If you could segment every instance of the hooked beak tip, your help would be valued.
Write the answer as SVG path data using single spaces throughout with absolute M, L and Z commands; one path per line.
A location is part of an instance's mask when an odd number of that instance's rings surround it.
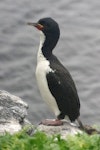
M 34 23 L 28 22 L 27 25 L 34 26 L 36 26 L 36 23 Z

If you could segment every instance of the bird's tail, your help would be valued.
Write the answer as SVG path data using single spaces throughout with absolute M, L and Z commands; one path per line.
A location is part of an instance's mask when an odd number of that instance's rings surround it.
M 85 128 L 82 122 L 78 116 L 77 121 L 79 125 L 80 129 L 84 131 L 85 129 Z
M 83 125 L 83 124 L 80 119 L 78 116 L 77 121 L 79 125 L 79 127 L 83 132 L 84 130 L 87 134 L 91 135 L 95 133 L 96 134 L 100 134 L 100 132 L 94 128 L 88 125 Z

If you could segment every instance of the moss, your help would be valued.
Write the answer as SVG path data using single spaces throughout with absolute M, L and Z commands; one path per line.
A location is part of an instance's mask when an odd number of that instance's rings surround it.
M 100 135 L 95 134 L 90 136 L 84 133 L 85 134 L 78 134 L 74 136 L 68 136 L 65 140 L 60 138 L 62 137 L 59 135 L 48 136 L 42 132 L 36 132 L 33 136 L 29 136 L 26 132 L 22 130 L 22 131 L 19 132 L 13 135 L 11 135 L 7 133 L 3 136 L 0 136 L 0 150 L 100 150 Z

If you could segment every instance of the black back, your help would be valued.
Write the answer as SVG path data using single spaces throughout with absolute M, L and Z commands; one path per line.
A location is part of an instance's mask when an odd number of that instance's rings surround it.
M 77 119 L 80 114 L 80 104 L 79 99 L 75 85 L 72 78 L 70 74 L 67 70 L 58 60 L 54 55 L 52 55 L 50 61 L 50 68 L 51 68 L 55 71 L 53 72 L 49 72 L 46 77 L 47 77 L 48 86 L 52 94 L 55 98 L 59 109 L 61 112 L 61 114 L 57 117 L 60 119 L 64 119 L 65 115 L 67 115 L 71 121 L 75 121 L 75 119 Z

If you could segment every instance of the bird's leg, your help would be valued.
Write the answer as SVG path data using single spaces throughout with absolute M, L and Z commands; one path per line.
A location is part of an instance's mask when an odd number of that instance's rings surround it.
M 47 119 L 48 120 L 44 120 L 40 123 L 47 126 L 58 126 L 63 125 L 63 122 L 61 120 L 57 119 L 53 120 Z

